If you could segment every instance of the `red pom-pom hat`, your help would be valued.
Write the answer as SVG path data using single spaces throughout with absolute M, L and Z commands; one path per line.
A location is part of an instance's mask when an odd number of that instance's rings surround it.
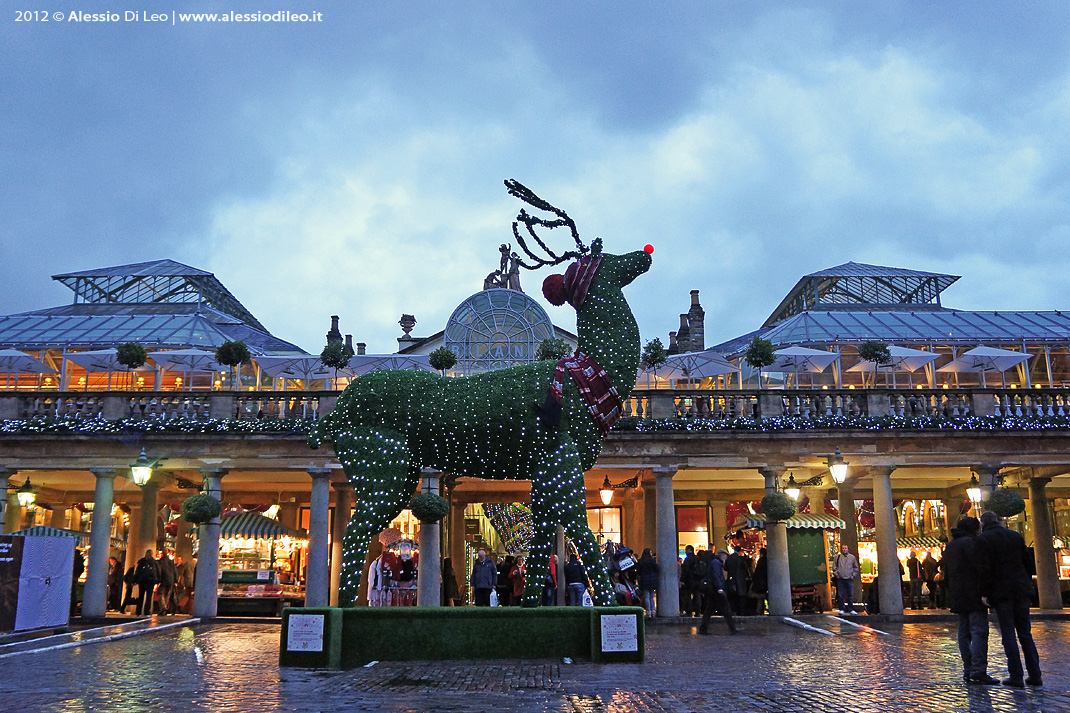
M 602 259 L 600 255 L 584 257 L 570 264 L 564 275 L 556 274 L 548 276 L 543 284 L 543 294 L 550 303 L 558 306 L 567 301 L 578 311 L 581 307 L 591 284 L 599 269 Z

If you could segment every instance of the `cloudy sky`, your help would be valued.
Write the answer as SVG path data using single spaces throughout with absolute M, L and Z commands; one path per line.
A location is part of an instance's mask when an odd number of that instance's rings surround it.
M 645 340 L 675 330 L 691 289 L 701 289 L 708 345 L 757 328 L 801 275 L 851 260 L 963 275 L 944 295 L 944 305 L 972 309 L 1070 309 L 1070 62 L 1070 5 L 1063 3 L 885 2 L 770 3 L 736 0 L 646 2 L 352 0 L 27 0 L 18 7 L 66 14 L 63 21 L 20 21 L 10 3 L 0 26 L 0 314 L 69 302 L 71 293 L 48 278 L 57 273 L 166 257 L 211 271 L 276 335 L 318 352 L 332 314 L 372 352 L 394 351 L 402 311 L 417 315 L 417 335 L 433 334 L 494 267 L 519 204 L 505 193 L 501 180 L 515 177 L 574 217 L 585 239 L 602 236 L 610 253 L 655 244 L 654 267 L 627 290 Z M 70 22 L 69 12 L 272 12 L 322 12 L 322 23 Z M 545 271 L 521 275 L 527 292 L 538 295 Z M 573 328 L 571 309 L 547 307 L 555 323 Z

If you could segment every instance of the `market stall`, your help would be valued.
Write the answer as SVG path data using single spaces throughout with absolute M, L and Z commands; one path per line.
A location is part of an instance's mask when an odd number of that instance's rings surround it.
M 301 606 L 304 602 L 304 588 L 296 582 L 296 564 L 302 551 L 307 548 L 307 540 L 300 537 L 299 533 L 284 526 L 272 519 L 255 512 L 242 512 L 223 519 L 220 526 L 219 557 L 218 615 L 255 615 L 278 616 L 284 606 Z
M 831 585 L 829 563 L 835 554 L 838 546 L 838 531 L 844 528 L 844 521 L 837 516 L 798 513 L 784 521 L 787 528 L 788 556 L 793 605 L 797 608 L 823 610 L 831 606 Z M 748 555 L 756 560 L 760 548 L 765 547 L 765 515 L 748 513 L 739 516 L 730 529 L 741 534 L 733 542 L 741 543 Z
M 379 539 L 383 546 L 383 551 L 372 563 L 370 570 L 369 606 L 377 607 L 398 606 L 416 606 L 417 602 L 419 559 L 419 548 L 415 541 L 402 536 L 402 532 L 398 528 L 390 527 L 380 533 Z

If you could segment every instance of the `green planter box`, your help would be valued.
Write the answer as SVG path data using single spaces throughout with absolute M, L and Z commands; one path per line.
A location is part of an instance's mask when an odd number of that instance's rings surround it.
M 363 607 L 359 608 L 308 608 L 283 611 L 280 665 L 328 668 L 352 668 L 374 660 L 465 660 L 571 658 L 607 662 L 642 662 L 645 657 L 645 635 L 643 609 L 635 607 L 576 608 L 542 607 L 533 609 L 517 607 L 486 608 L 464 607 Z M 322 641 L 316 638 L 322 629 Z

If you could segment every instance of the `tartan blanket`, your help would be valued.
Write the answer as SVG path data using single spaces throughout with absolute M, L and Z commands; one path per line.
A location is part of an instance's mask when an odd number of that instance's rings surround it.
M 557 363 L 545 404 L 539 410 L 541 419 L 546 425 L 560 426 L 565 375 L 566 371 L 571 375 L 588 407 L 590 413 L 604 439 L 622 414 L 622 400 L 604 369 L 592 358 L 578 351 L 573 356 L 560 359 Z

